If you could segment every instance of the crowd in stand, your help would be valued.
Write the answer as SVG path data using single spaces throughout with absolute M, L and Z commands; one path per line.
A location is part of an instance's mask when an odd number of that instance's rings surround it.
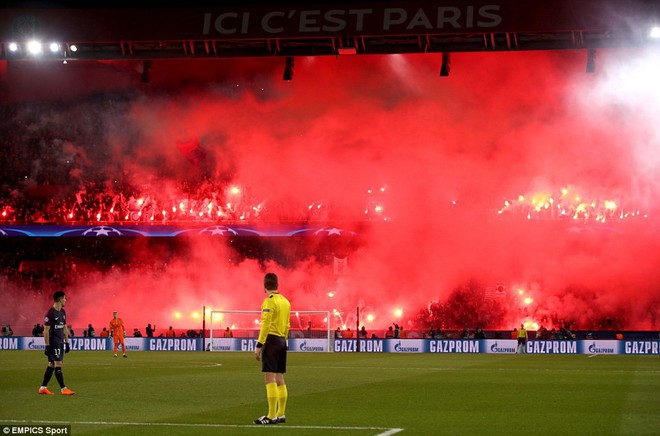
M 317 201 L 305 204 L 288 201 L 269 201 L 249 195 L 246 191 L 223 182 L 206 179 L 198 183 L 179 182 L 174 186 L 169 185 L 171 191 L 164 191 L 156 186 L 113 186 L 109 189 L 107 183 L 84 182 L 81 187 L 46 185 L 22 189 L 16 184 L 5 184 L 0 193 L 0 223 L 11 224 L 55 223 L 60 224 L 86 223 L 125 224 L 220 223 L 229 224 L 263 222 L 326 222 L 332 217 L 328 205 Z M 365 219 L 357 213 L 353 216 Z

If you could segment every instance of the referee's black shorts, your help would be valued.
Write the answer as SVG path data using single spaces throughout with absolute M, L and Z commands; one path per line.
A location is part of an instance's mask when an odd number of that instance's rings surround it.
M 274 335 L 268 335 L 262 350 L 262 372 L 285 373 L 286 371 L 286 366 L 287 348 L 286 339 L 282 337 Z
M 527 339 L 523 337 L 519 337 L 517 341 L 518 344 L 522 344 L 525 345 L 527 340 Z

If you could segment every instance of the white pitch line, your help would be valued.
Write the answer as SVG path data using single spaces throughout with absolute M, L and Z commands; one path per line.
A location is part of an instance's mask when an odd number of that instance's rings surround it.
M 404 430 L 400 428 L 394 428 L 382 433 L 380 433 L 377 435 L 375 436 L 389 436 L 400 432 Z
M 121 422 L 93 421 L 55 421 L 33 420 L 3 420 L 1 421 L 6 423 L 29 424 L 34 424 L 73 425 L 97 425 L 120 426 L 151 426 L 174 427 L 195 427 L 218 428 L 259 428 L 264 426 L 253 425 L 231 424 L 193 423 L 181 423 Z M 388 436 L 402 431 L 405 429 L 398 428 L 376 427 L 311 426 L 294 426 L 283 424 L 283 425 L 268 426 L 271 428 L 294 429 L 336 430 L 353 430 L 364 431 L 371 430 L 386 430 L 375 436 Z

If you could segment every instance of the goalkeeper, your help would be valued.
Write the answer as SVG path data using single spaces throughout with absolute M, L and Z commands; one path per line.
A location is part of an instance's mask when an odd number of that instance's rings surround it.
M 115 310 L 113 313 L 113 318 L 110 322 L 110 332 L 113 337 L 114 347 L 114 357 L 117 357 L 118 343 L 122 344 L 121 345 L 123 356 L 125 358 L 127 357 L 126 353 L 125 340 L 124 342 L 125 334 L 125 329 L 123 321 L 120 317 L 119 319 Z
M 255 420 L 254 424 L 276 424 L 285 422 L 285 409 L 288 396 L 288 391 L 283 377 L 286 371 L 287 339 L 290 326 L 290 302 L 278 292 L 278 277 L 273 273 L 267 273 L 264 278 L 264 289 L 267 295 L 261 306 L 261 327 L 255 351 L 256 361 L 262 361 L 262 371 L 264 375 L 268 405 L 268 414 Z

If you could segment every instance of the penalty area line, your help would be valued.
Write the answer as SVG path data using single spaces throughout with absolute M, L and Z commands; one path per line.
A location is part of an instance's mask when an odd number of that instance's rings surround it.
M 195 423 L 139 422 L 121 422 L 99 421 L 56 421 L 34 420 L 2 420 L 2 422 L 20 424 L 42 424 L 65 425 L 95 425 L 118 426 L 134 426 L 175 427 L 222 428 L 259 428 L 264 426 L 255 425 L 231 424 Z M 284 424 L 280 426 L 268 426 L 272 428 L 293 429 L 335 430 L 360 431 L 383 431 L 375 436 L 389 436 L 403 431 L 403 428 L 341 426 L 294 426 Z

